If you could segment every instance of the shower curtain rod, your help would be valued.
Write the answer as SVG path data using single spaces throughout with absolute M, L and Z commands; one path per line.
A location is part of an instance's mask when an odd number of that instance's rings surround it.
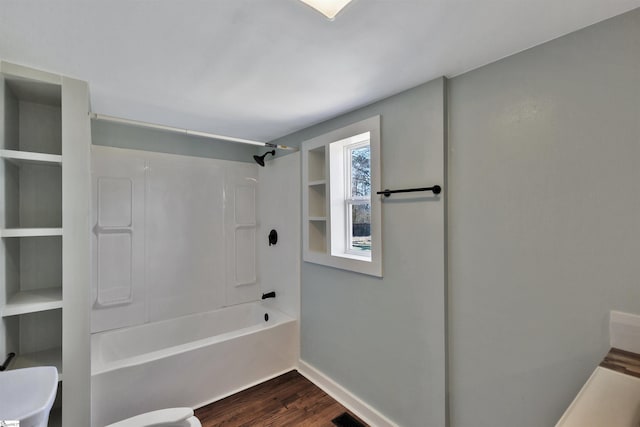
M 226 141 L 279 149 L 297 151 L 297 148 L 284 145 L 239 138 L 232 137 L 205 132 L 197 131 L 158 124 L 145 122 L 123 118 L 101 114 L 90 112 L 89 115 L 91 119 L 112 122 L 153 129 L 162 130 L 175 133 L 182 134 L 189 136 L 196 136 L 206 138 Z

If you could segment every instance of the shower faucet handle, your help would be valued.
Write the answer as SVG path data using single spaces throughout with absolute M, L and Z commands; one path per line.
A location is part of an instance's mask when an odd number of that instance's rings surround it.
M 275 298 L 276 296 L 276 295 L 275 291 L 270 291 L 272 292 L 264 293 L 262 295 L 262 300 L 264 300 L 270 298 Z

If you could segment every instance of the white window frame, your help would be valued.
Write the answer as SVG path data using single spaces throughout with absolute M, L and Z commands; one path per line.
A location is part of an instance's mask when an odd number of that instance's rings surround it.
M 308 141 L 302 143 L 303 165 L 303 221 L 305 225 L 303 232 L 303 260 L 375 276 L 382 277 L 382 232 L 381 197 L 374 193 L 380 186 L 381 177 L 380 158 L 380 116 L 375 116 L 330 132 Z M 310 238 L 306 225 L 307 221 L 318 220 L 308 216 L 308 165 L 306 153 L 317 148 L 325 147 L 326 203 L 326 243 L 323 251 L 310 250 Z M 370 199 L 350 198 L 350 157 L 346 151 L 366 144 L 370 145 L 371 187 Z M 351 203 L 367 203 L 371 204 L 371 251 L 351 250 L 351 212 L 348 208 Z

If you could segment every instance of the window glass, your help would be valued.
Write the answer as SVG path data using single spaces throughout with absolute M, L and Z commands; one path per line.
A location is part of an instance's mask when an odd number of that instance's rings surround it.
M 346 253 L 370 257 L 371 253 L 371 176 L 370 147 L 367 133 L 367 140 L 347 145 L 346 168 L 346 176 L 348 191 L 346 199 L 346 220 L 347 226 L 345 230 L 347 235 Z
M 368 144 L 359 148 L 350 149 L 351 177 L 351 197 L 361 197 L 365 196 L 370 197 L 371 191 L 371 179 L 370 156 L 370 147 Z
M 365 204 L 352 204 L 350 209 L 351 219 L 351 231 L 349 249 L 354 252 L 360 252 L 361 254 L 370 256 L 371 248 L 371 206 L 369 202 Z

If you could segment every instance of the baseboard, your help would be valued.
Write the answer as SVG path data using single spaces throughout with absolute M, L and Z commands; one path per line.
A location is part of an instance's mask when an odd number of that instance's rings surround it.
M 311 365 L 302 360 L 298 360 L 298 372 L 305 377 L 321 389 L 330 396 L 372 427 L 397 427 L 397 425 L 366 403 L 357 397 L 345 388 Z
M 640 353 L 640 316 L 616 311 L 611 311 L 610 316 L 610 345 L 611 347 L 635 353 Z

